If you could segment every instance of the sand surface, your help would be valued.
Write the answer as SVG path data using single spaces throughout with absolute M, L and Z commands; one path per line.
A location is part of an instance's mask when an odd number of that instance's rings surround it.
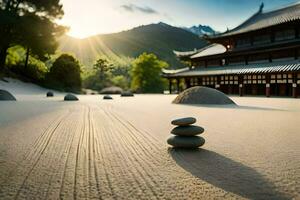
M 46 90 L 33 85 L 19 82 L 5 83 L 0 81 L 0 89 L 6 89 L 16 96 L 18 102 L 0 102 L 0 199 L 225 199 L 300 199 L 300 99 L 276 98 L 231 97 L 240 106 L 188 106 L 170 104 L 175 95 L 139 95 L 123 98 L 114 95 L 114 100 L 102 100 L 102 95 L 80 96 L 79 102 L 64 102 L 62 93 L 52 98 L 45 98 Z M 171 119 L 187 116 L 197 117 L 197 124 L 205 128 L 204 136 L 206 143 L 202 149 L 192 151 L 170 149 L 166 142 L 172 128 Z

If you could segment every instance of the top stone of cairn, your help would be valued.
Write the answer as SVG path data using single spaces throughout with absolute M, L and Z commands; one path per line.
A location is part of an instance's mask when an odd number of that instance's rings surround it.
M 171 124 L 179 126 L 187 126 L 195 123 L 196 121 L 196 119 L 192 117 L 185 117 L 187 118 L 182 118 L 176 119 L 172 121 L 171 120 Z

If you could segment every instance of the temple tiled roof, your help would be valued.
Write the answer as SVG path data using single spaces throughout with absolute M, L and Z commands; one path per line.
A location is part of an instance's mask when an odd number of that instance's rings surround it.
M 193 59 L 194 58 L 198 58 L 200 57 L 212 55 L 219 54 L 226 52 L 226 48 L 223 45 L 214 43 L 214 44 L 209 45 L 204 47 L 200 49 L 196 49 L 192 51 L 181 52 L 179 51 L 173 51 L 176 56 L 180 58 L 184 57 L 188 57 Z
M 175 51 L 174 49 L 173 53 L 178 57 L 189 57 L 193 55 L 198 53 L 200 51 L 196 49 L 192 51 L 184 51 L 186 52 L 179 51 Z
M 177 70 L 166 69 L 162 69 L 162 73 L 165 74 L 166 74 L 170 75 L 179 73 L 188 71 L 189 69 L 187 66 L 186 68 L 176 69 Z
M 168 77 L 189 77 L 196 76 L 217 75 L 221 75 L 232 74 L 236 75 L 243 74 L 253 74 L 270 73 L 289 72 L 300 71 L 300 61 L 298 60 L 293 60 L 295 61 L 285 62 L 261 63 L 261 64 L 242 65 L 234 66 L 230 66 L 222 67 L 224 66 L 215 67 L 201 68 L 189 70 L 187 69 L 180 71 L 176 73 L 167 73 L 167 71 L 163 72 L 163 76 Z
M 263 5 L 260 9 L 260 10 L 247 20 L 243 23 L 237 27 L 231 30 L 221 34 L 215 35 L 208 38 L 219 38 L 234 35 L 248 32 L 261 29 L 280 24 L 297 20 L 300 20 L 300 4 L 298 1 L 298 3 L 282 8 L 275 10 L 273 10 L 268 12 L 264 12 L 262 11 Z
M 202 49 L 197 53 L 196 54 L 191 56 L 190 58 L 197 58 L 207 56 L 218 54 L 220 54 L 226 52 L 226 48 L 223 45 L 219 44 L 212 44 Z

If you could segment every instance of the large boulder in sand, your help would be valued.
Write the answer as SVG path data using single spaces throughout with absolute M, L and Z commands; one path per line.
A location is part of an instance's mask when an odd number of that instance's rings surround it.
M 123 91 L 123 89 L 119 87 L 113 86 L 112 87 L 108 87 L 101 90 L 100 93 L 101 94 L 121 94 Z
M 16 101 L 16 99 L 12 94 L 5 90 L 0 90 L 0 101 Z
M 200 86 L 196 86 L 191 88 L 187 89 L 178 95 L 173 101 L 173 103 L 180 104 L 207 104 L 220 105 L 231 104 L 235 104 L 227 95 L 215 89 Z
M 67 94 L 64 98 L 64 101 L 78 101 L 78 99 L 75 95 L 71 94 Z

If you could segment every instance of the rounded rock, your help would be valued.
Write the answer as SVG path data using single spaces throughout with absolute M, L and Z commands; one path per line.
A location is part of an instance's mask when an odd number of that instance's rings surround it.
M 199 126 L 196 126 L 190 125 L 188 126 L 179 126 L 172 129 L 171 132 L 173 135 L 182 136 L 193 136 L 198 135 L 204 132 L 204 128 L 203 128 Z
M 130 91 L 126 91 L 121 93 L 121 97 L 132 97 L 135 95 Z
M 182 118 L 176 119 L 171 121 L 171 124 L 181 126 L 185 126 L 193 124 L 196 122 L 196 119 L 192 117 L 185 117 L 187 118 Z
M 107 95 L 103 96 L 103 99 L 106 100 L 112 100 L 114 98 L 110 97 L 112 96 Z
M 5 90 L 0 90 L 0 101 L 16 101 L 16 99 L 12 94 Z
M 197 136 L 192 136 L 188 137 L 184 136 L 171 136 L 167 141 L 167 143 L 175 148 L 191 148 L 191 149 L 200 147 L 204 145 L 205 141 L 205 139 L 201 137 Z
M 227 95 L 215 89 L 201 86 L 196 86 L 187 89 L 180 93 L 173 101 L 173 103 L 178 104 L 200 104 L 209 105 L 218 105 L 235 104 Z
M 100 91 L 100 94 L 121 94 L 123 91 L 123 89 L 119 87 L 113 86 L 105 88 Z
M 48 91 L 46 95 L 48 97 L 53 97 L 54 95 L 54 93 L 50 91 Z
M 78 101 L 78 99 L 75 95 L 71 94 L 67 94 L 64 98 L 64 101 Z

